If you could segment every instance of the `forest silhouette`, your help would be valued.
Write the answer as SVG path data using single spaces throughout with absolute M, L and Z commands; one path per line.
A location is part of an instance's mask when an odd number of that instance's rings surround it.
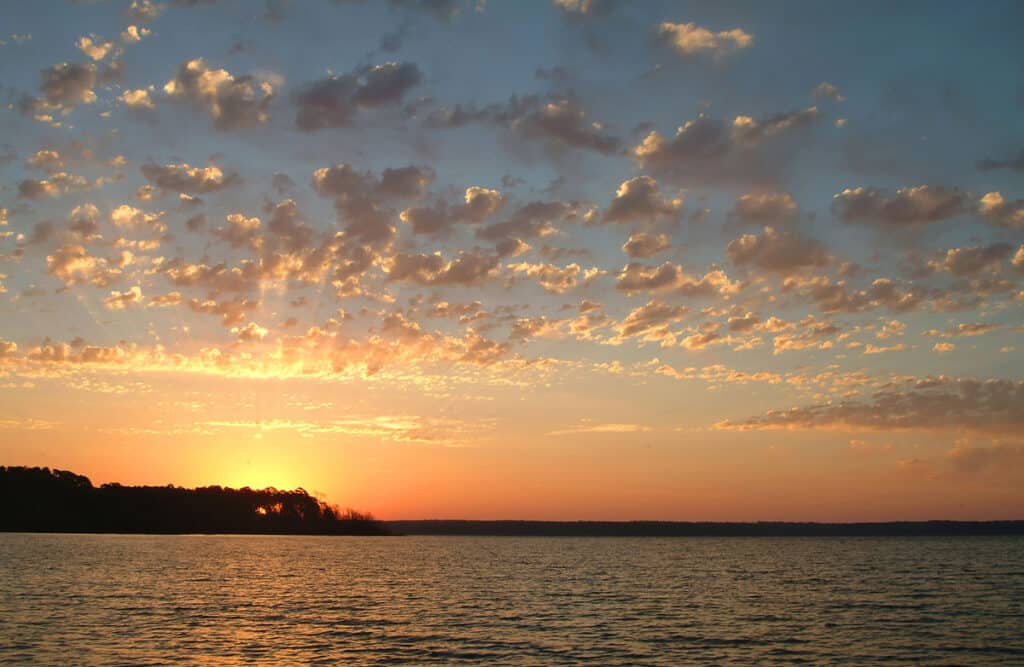
M 36 467 L 0 467 L 0 501 L 4 510 L 0 515 L 0 531 L 14 532 L 154 533 L 159 534 L 273 534 L 372 535 L 387 534 L 386 528 L 369 514 L 327 504 L 300 488 L 293 490 L 234 488 L 211 486 L 191 489 L 174 486 L 126 486 L 112 482 L 96 487 L 87 477 L 67 471 Z
M 191 489 L 174 486 L 125 486 L 114 482 L 95 487 L 87 477 L 67 471 L 38 467 L 0 467 L 0 532 L 63 532 L 100 533 L 354 535 L 442 535 L 528 537 L 776 537 L 818 536 L 847 537 L 991 535 L 1024 535 L 1024 521 L 907 521 L 846 523 L 784 522 L 574 521 L 493 520 L 407 520 L 377 521 L 372 515 L 338 507 L 319 500 L 301 488 L 293 490 L 234 488 L 211 486 Z

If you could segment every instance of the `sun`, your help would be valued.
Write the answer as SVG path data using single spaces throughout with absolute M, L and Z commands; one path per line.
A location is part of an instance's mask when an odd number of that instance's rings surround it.
M 221 484 L 235 488 L 249 487 L 255 489 L 261 489 L 271 487 L 281 490 L 292 490 L 302 486 L 301 476 L 287 461 L 277 460 L 266 460 L 260 457 L 253 456 L 241 461 L 232 461 L 221 469 L 216 478 L 222 480 Z

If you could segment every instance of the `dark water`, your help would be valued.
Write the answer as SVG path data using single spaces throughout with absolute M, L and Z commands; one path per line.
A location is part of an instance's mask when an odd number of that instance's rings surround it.
M 700 538 L 624 539 L 409 537 L 402 538 L 23 535 L 0 534 L 0 662 L 56 665 L 249 664 L 776 664 L 817 663 L 1024 664 L 1024 538 Z

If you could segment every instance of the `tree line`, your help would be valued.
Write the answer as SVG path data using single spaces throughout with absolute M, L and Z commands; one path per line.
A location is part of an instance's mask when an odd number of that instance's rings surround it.
M 0 531 L 37 532 L 148 533 L 182 534 L 195 533 L 358 535 L 386 534 L 386 528 L 369 514 L 340 508 L 317 499 L 301 488 L 292 490 L 213 487 L 186 488 L 174 486 L 125 486 L 114 482 L 95 487 L 87 477 L 67 471 L 38 467 L 0 467 Z

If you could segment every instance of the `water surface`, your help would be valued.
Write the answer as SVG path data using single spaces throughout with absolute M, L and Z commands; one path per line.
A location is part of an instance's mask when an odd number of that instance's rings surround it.
M 921 538 L 600 538 L 149 536 L 0 534 L 0 664 L 156 665 L 161 664 L 776 664 L 827 663 L 1024 664 L 1024 537 Z

